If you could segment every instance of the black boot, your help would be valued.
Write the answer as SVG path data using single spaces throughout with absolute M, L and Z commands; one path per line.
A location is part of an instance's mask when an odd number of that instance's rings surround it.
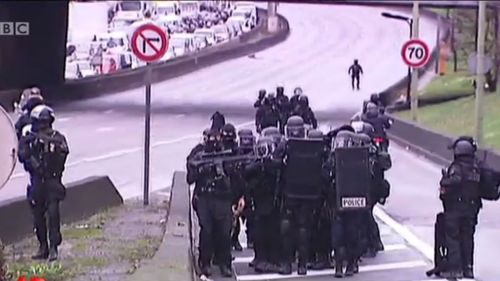
M 354 262 L 349 262 L 346 267 L 345 276 L 353 276 L 355 271 L 355 267 Z
M 465 278 L 474 279 L 473 267 L 471 266 L 469 266 L 465 268 L 463 272 L 463 277 Z
M 343 271 L 343 263 L 341 261 L 337 261 L 336 259 L 335 264 L 335 277 L 338 278 L 342 278 L 344 276 Z
M 201 274 L 206 276 L 208 277 L 212 275 L 211 268 L 210 266 L 206 265 L 202 265 L 201 267 L 200 265 L 200 270 Z
M 243 249 L 241 245 L 238 240 L 234 241 L 233 241 L 232 245 L 234 250 L 237 251 L 241 252 L 242 250 L 243 252 Z
M 307 264 L 305 263 L 300 263 L 299 261 L 297 272 L 298 275 L 306 275 L 307 273 Z
M 47 244 L 43 244 L 41 245 L 40 245 L 38 250 L 32 257 L 32 259 L 37 260 L 43 260 L 48 259 L 49 255 L 49 250 Z
M 256 263 L 255 261 L 254 268 L 253 266 L 255 272 L 258 273 L 262 273 L 266 272 L 267 268 L 266 265 L 266 263 L 261 261 L 257 261 Z
M 280 274 L 284 275 L 288 275 L 292 274 L 292 267 L 290 263 L 283 263 L 281 267 L 279 273 Z
M 220 267 L 220 271 L 222 276 L 228 278 L 228 277 L 232 277 L 233 275 L 232 271 L 230 267 L 231 266 L 223 265 L 221 266 Z
M 256 261 L 255 257 L 248 265 L 250 266 L 248 267 L 254 267 L 256 262 Z
M 49 252 L 49 256 L 48 258 L 50 262 L 55 261 L 58 259 L 58 253 L 57 246 L 51 246 Z

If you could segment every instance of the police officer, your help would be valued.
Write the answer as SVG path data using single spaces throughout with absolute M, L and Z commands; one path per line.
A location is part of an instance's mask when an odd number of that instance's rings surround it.
M 211 127 L 212 130 L 220 131 L 222 128 L 226 123 L 224 115 L 218 111 L 216 111 L 211 117 L 212 124 Z
M 284 87 L 280 86 L 276 89 L 277 93 L 276 102 L 277 102 L 277 106 L 280 116 L 280 131 L 283 135 L 284 133 L 284 127 L 288 118 L 290 115 L 291 111 L 289 98 L 284 94 Z
M 248 166 L 246 172 L 248 177 L 254 179 L 249 187 L 252 191 L 255 210 L 255 236 L 254 245 L 255 259 L 253 263 L 254 270 L 258 273 L 275 272 L 279 272 L 279 247 L 277 241 L 279 241 L 279 220 L 278 211 L 274 200 L 276 195 L 278 174 L 271 162 L 271 157 L 274 147 L 273 139 L 269 136 L 262 136 L 258 141 L 255 148 L 255 152 L 258 160 Z
M 18 157 L 27 172 L 29 172 L 31 180 L 28 188 L 27 195 L 33 216 L 35 232 L 39 245 L 39 251 L 31 258 L 36 259 L 49 259 L 50 262 L 58 259 L 58 247 L 62 241 L 62 236 L 60 230 L 60 211 L 59 209 L 60 201 L 64 200 L 66 193 L 61 180 L 69 150 L 65 136 L 52 128 L 55 117 L 53 110 L 49 107 L 45 105 L 39 105 L 32 109 L 30 116 L 32 124 L 31 130 L 21 137 L 19 145 Z
M 366 210 L 340 210 L 340 206 L 330 200 L 330 204 L 334 209 L 331 226 L 332 228 L 332 243 L 335 253 L 335 277 L 340 278 L 344 276 L 351 276 L 358 272 L 358 263 L 361 256 L 366 248 L 366 234 L 362 228 L 366 214 Z M 360 137 L 355 134 L 353 127 L 345 125 L 331 132 L 332 138 L 332 152 L 335 152 L 338 148 L 348 148 L 362 144 Z M 328 162 L 332 179 L 334 183 L 333 198 L 337 198 L 342 190 L 353 188 L 352 186 L 341 186 L 345 183 L 339 182 L 339 175 L 336 174 L 337 157 L 334 153 L 332 158 Z M 350 171 L 343 172 L 356 173 L 369 173 L 369 171 Z M 344 264 L 346 266 L 344 273 Z
M 366 114 L 367 106 L 370 102 L 374 104 L 379 108 L 379 112 L 380 114 L 384 114 L 385 112 L 385 108 L 380 98 L 380 95 L 376 93 L 374 93 L 370 95 L 370 99 L 363 102 L 363 108 L 362 112 Z
M 363 74 L 363 70 L 357 59 L 355 59 L 353 63 L 349 68 L 348 71 L 348 73 L 351 77 L 351 81 L 353 91 L 355 89 L 360 90 L 360 75 Z
M 251 154 L 254 152 L 255 138 L 251 129 L 242 129 L 238 132 L 239 145 L 238 146 L 240 155 L 241 154 Z
M 195 161 L 200 159 L 201 154 L 213 154 L 221 151 L 221 147 L 218 132 L 211 130 L 206 135 L 203 151 L 196 153 L 191 153 L 187 159 L 187 184 L 195 184 L 193 199 L 193 208 L 197 214 L 200 228 L 199 239 L 199 258 L 198 262 L 202 274 L 209 276 L 211 275 L 210 269 L 213 255 L 216 254 L 216 258 L 223 276 L 228 277 L 232 277 L 231 264 L 231 248 L 232 204 L 233 194 L 228 176 L 213 163 L 198 163 Z
M 361 120 L 368 123 L 372 125 L 374 129 L 374 137 L 381 140 L 380 146 L 382 150 L 387 151 L 389 145 L 389 141 L 387 137 L 386 130 L 390 128 L 393 121 L 388 117 L 386 115 L 380 114 L 379 109 L 375 103 L 368 103 L 366 112 L 361 116 Z
M 260 108 L 260 107 L 263 103 L 267 93 L 265 89 L 260 89 L 258 93 L 258 98 L 256 102 L 254 104 L 254 108 Z
M 263 129 L 269 127 L 278 127 L 280 119 L 280 114 L 274 102 L 273 104 L 273 95 L 269 95 L 265 98 L 261 107 L 257 110 L 255 119 L 256 129 L 259 134 Z
M 290 99 L 290 110 L 292 111 L 299 103 L 299 98 L 303 93 L 303 91 L 301 87 L 296 87 L 293 92 L 293 94 L 291 98 Z
M 293 245 L 293 237 L 296 237 L 297 250 L 298 254 L 298 267 L 297 271 L 299 275 L 303 275 L 307 274 L 307 263 L 309 262 L 310 240 L 310 235 L 313 211 L 321 195 L 321 190 L 323 185 L 326 181 L 323 177 L 322 169 L 323 157 L 323 141 L 301 142 L 295 142 L 306 138 L 306 130 L 303 119 L 298 116 L 293 116 L 288 119 L 285 129 L 287 141 L 278 146 L 273 156 L 276 161 L 281 168 L 283 184 L 283 189 L 281 230 L 283 245 L 283 262 L 280 274 L 290 275 L 292 271 L 291 263 L 294 261 L 295 253 Z
M 312 127 L 313 129 L 317 129 L 317 120 L 312 110 L 309 105 L 308 97 L 304 95 L 301 95 L 298 100 L 298 104 L 294 109 L 292 113 L 294 115 L 301 116 L 301 117 L 304 121 L 304 123 Z
M 478 213 L 482 206 L 480 192 L 481 174 L 479 161 L 476 159 L 475 154 L 477 147 L 472 138 L 468 137 L 461 137 L 456 140 L 451 148 L 453 148 L 454 160 L 443 174 L 440 184 L 441 188 L 440 193 L 440 198 L 443 204 L 445 218 L 446 244 L 448 250 L 447 259 L 447 267 L 445 271 L 441 273 L 441 277 L 448 278 L 473 278 L 474 233 L 477 222 Z
M 30 88 L 24 90 L 22 94 L 18 105 L 20 112 L 20 116 L 15 125 L 16 133 L 19 140 L 22 136 L 22 132 L 26 127 L 26 126 L 31 124 L 31 119 L 30 115 L 33 108 L 44 103 L 43 97 L 42 97 L 38 88 Z
M 311 246 L 310 263 L 309 267 L 315 270 L 320 270 L 330 268 L 332 264 L 331 257 L 331 238 L 329 210 L 327 204 L 328 191 L 329 187 L 327 182 L 322 191 L 322 195 L 317 203 L 318 203 L 315 207 L 313 215 L 313 222 L 311 234 Z M 314 139 L 324 142 L 324 135 L 322 131 L 316 129 L 308 130 L 307 139 Z M 324 148 L 326 154 L 329 152 L 326 144 Z M 325 178 L 328 178 L 328 173 L 325 169 Z

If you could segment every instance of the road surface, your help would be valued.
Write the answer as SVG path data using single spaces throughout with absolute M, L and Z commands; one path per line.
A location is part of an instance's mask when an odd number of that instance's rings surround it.
M 279 11 L 290 20 L 291 34 L 287 41 L 257 54 L 255 59 L 244 57 L 219 64 L 153 86 L 152 163 L 152 190 L 159 190 L 170 186 L 173 169 L 184 169 L 184 159 L 189 150 L 200 138 L 201 130 L 207 127 L 210 109 L 236 113 L 226 119 L 241 126 L 252 126 L 251 106 L 260 87 L 270 89 L 283 84 L 289 94 L 295 86 L 301 86 L 309 96 L 312 107 L 317 111 L 343 111 L 352 114 L 361 107 L 361 101 L 371 93 L 383 90 L 406 75 L 406 66 L 400 61 L 400 47 L 409 35 L 406 24 L 382 18 L 379 13 L 388 9 L 344 6 L 282 4 Z M 142 171 L 143 118 L 142 113 L 143 89 L 135 89 L 118 94 L 70 104 L 57 109 L 58 119 L 56 127 L 69 136 L 71 153 L 64 181 L 68 182 L 94 175 L 109 175 L 125 198 L 141 195 Z M 388 174 L 393 187 L 390 200 L 384 208 L 392 217 L 412 230 L 431 245 L 433 217 L 440 209 L 436 191 L 440 168 L 408 152 L 403 148 L 391 145 L 394 167 Z M 425 280 L 424 272 L 428 266 L 425 257 L 410 244 L 405 241 L 397 230 L 384 221 L 382 225 L 385 243 L 393 249 L 364 264 L 365 272 L 350 280 L 365 280 L 414 281 Z M 494 217 L 495 205 L 487 205 L 481 219 L 483 224 L 478 228 L 477 261 L 476 271 L 481 280 L 496 280 L 500 273 L 493 261 L 499 251 L 495 238 L 499 234 L 495 228 L 500 221 Z M 0 193 L 1 200 L 23 195 L 25 191 L 26 177 L 18 166 L 15 177 Z M 365 71 L 360 92 L 351 92 L 347 69 L 354 58 L 358 58 Z M 422 38 L 434 46 L 436 29 L 433 22 L 422 19 L 420 27 Z M 238 275 L 248 275 L 247 280 L 264 279 L 241 271 L 237 265 Z M 309 276 L 300 278 L 310 280 L 332 278 L 332 276 Z M 329 124 L 323 124 L 325 130 Z

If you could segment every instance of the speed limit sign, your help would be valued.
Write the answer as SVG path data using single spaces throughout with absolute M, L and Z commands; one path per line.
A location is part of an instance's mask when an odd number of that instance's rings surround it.
M 401 55 L 404 62 L 407 66 L 415 68 L 420 68 L 424 66 L 429 60 L 430 56 L 430 51 L 428 45 L 423 41 L 419 39 L 411 39 L 404 44 L 401 51 Z

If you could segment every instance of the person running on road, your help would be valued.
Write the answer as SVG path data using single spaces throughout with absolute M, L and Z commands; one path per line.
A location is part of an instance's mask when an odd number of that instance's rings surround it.
M 357 90 L 360 90 L 360 75 L 363 74 L 363 70 L 357 59 L 354 59 L 354 64 L 349 67 L 348 74 L 351 75 L 351 79 L 352 87 L 353 91 L 355 89 L 355 85 Z

